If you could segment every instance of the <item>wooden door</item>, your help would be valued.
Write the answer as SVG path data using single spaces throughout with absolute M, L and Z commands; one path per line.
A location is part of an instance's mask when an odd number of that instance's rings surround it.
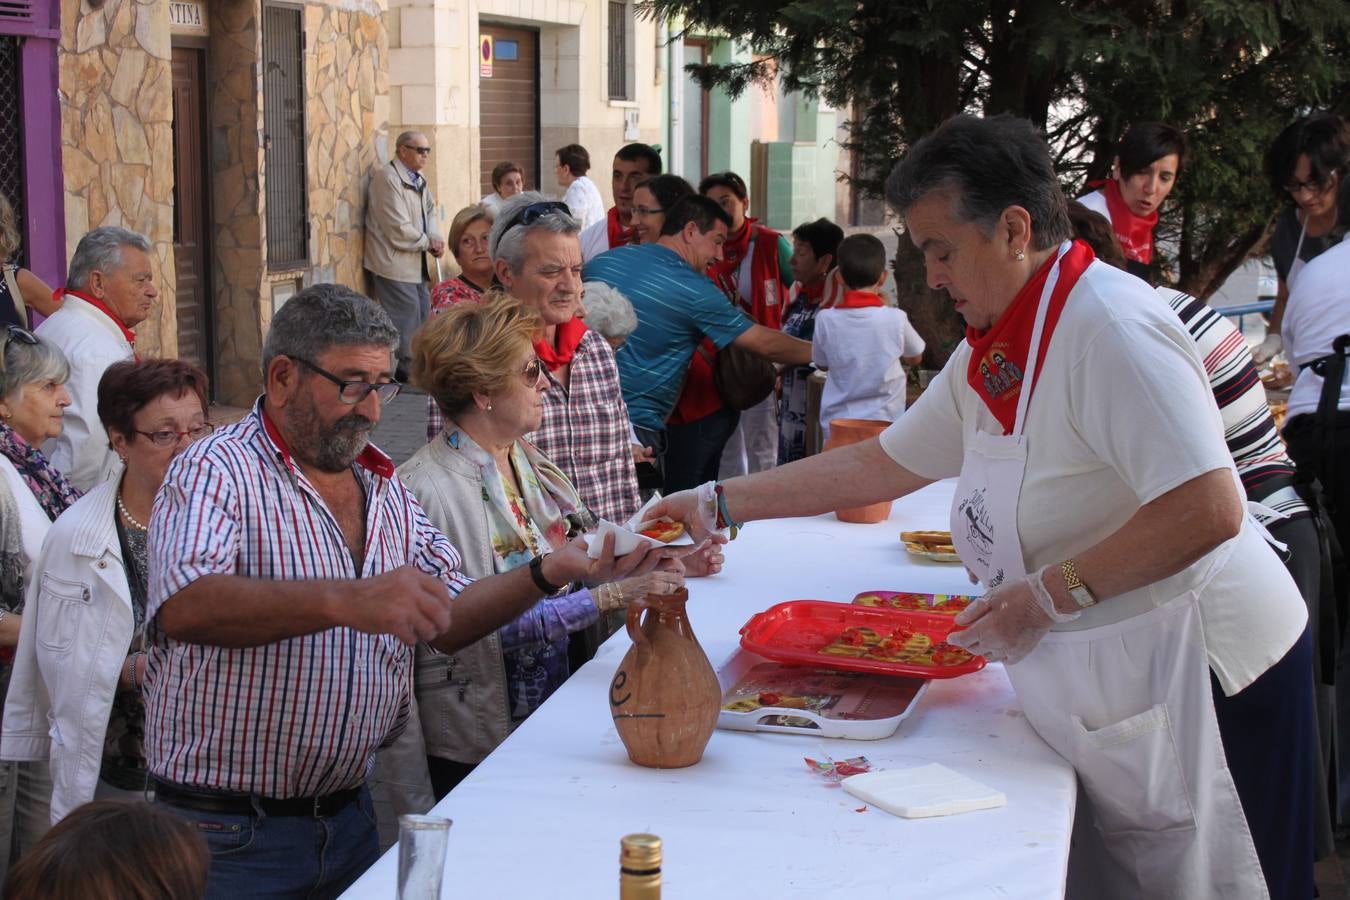
M 490 77 L 480 73 L 480 177 L 483 196 L 492 191 L 491 171 L 499 162 L 510 160 L 522 167 L 526 189 L 539 189 L 539 86 L 538 31 L 480 22 L 480 35 L 493 37 L 495 56 Z
M 205 140 L 204 50 L 190 47 L 172 47 L 174 208 L 174 252 L 176 271 L 176 302 L 179 357 L 211 374 L 213 338 L 211 326 L 210 253 L 211 229 Z

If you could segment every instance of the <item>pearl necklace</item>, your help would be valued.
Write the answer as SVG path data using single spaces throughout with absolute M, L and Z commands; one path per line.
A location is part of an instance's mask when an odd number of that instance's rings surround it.
M 119 489 L 116 496 L 116 504 L 121 513 L 128 523 L 139 531 L 148 532 L 148 527 L 140 522 L 130 514 L 122 499 L 122 493 Z

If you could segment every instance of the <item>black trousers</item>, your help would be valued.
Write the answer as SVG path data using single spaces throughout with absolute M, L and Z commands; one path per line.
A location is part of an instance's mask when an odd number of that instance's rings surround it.
M 666 494 L 695 487 L 707 481 L 716 479 L 723 449 L 738 425 L 740 412 L 724 407 L 716 412 L 690 423 L 666 426 L 667 447 L 664 456 L 664 481 Z

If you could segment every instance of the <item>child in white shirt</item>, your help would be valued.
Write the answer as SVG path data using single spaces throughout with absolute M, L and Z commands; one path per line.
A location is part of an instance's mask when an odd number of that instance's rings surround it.
M 903 311 L 884 306 L 878 293 L 884 280 L 886 257 L 883 243 L 872 235 L 858 233 L 840 242 L 837 257 L 838 270 L 847 290 L 838 304 L 817 314 L 813 339 L 813 365 L 829 372 L 822 396 L 820 414 L 821 429 L 827 439 L 831 419 L 848 418 L 894 421 L 904 410 L 906 403 L 906 375 L 901 363 L 918 364 L 926 345 Z

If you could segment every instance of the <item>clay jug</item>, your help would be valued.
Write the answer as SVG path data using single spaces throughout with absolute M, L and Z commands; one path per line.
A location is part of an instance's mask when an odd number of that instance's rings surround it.
M 875 420 L 842 418 L 831 420 L 829 424 L 829 437 L 824 446 L 826 451 L 836 447 L 860 442 L 877 436 L 892 423 L 882 420 Z M 836 517 L 841 521 L 850 523 L 873 524 L 888 520 L 892 505 L 890 500 L 855 508 L 844 508 L 836 510 Z
M 671 595 L 649 595 L 630 604 L 627 611 L 627 631 L 634 642 L 612 678 L 609 700 L 616 728 L 634 764 L 656 768 L 680 768 L 698 763 L 715 727 L 719 712 L 721 692 L 716 674 L 692 630 L 686 612 L 687 590 L 681 589 Z

